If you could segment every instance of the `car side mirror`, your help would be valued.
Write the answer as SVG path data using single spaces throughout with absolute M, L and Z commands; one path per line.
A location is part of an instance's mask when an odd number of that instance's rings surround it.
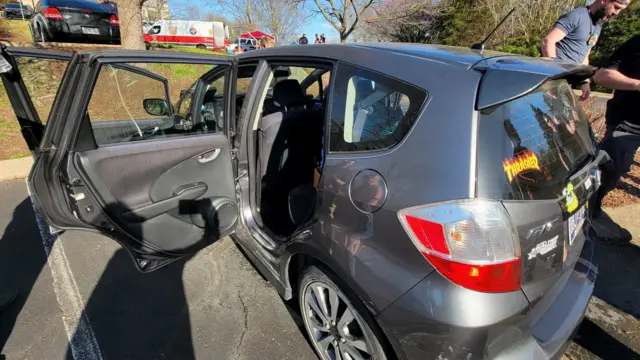
M 154 116 L 167 116 L 170 114 L 169 107 L 170 106 L 166 100 L 162 99 L 157 99 L 151 98 L 153 99 L 144 99 L 143 104 L 144 108 L 147 113 Z

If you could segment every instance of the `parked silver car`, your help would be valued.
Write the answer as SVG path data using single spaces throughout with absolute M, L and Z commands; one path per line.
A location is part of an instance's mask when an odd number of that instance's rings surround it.
M 2 50 L 2 78 L 25 137 L 36 158 L 28 181 L 38 208 L 55 229 L 92 229 L 116 240 L 128 250 L 141 272 L 150 272 L 200 250 L 229 234 L 285 300 L 296 299 L 311 344 L 321 359 L 559 359 L 582 320 L 594 288 L 597 268 L 591 231 L 589 202 L 600 185 L 599 168 L 609 160 L 605 152 L 598 152 L 589 123 L 570 86 L 592 76 L 595 68 L 578 64 L 462 48 L 407 44 L 370 44 L 276 47 L 233 56 L 207 55 L 173 52 L 116 51 L 79 52 L 72 56 L 45 128 L 38 117 L 13 59 L 20 56 L 64 58 L 63 54 L 12 48 Z M 98 79 L 111 77 L 116 67 L 121 75 L 131 73 L 149 78 L 142 97 L 154 82 L 158 98 L 139 98 L 120 118 L 95 121 L 89 105 Z M 137 67 L 136 63 L 196 64 L 188 69 L 203 72 L 173 106 L 166 79 L 153 71 L 164 66 Z M 116 98 L 112 111 L 122 106 Z

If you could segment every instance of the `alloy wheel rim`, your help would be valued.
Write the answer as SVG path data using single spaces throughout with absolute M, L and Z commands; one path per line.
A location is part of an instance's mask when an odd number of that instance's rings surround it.
M 361 360 L 372 359 L 372 347 L 368 337 L 363 330 L 364 328 L 355 315 L 356 310 L 351 307 L 344 299 L 343 295 L 325 284 L 320 282 L 313 282 L 307 285 L 303 293 L 303 317 L 307 331 L 314 346 L 324 359 L 333 360 Z

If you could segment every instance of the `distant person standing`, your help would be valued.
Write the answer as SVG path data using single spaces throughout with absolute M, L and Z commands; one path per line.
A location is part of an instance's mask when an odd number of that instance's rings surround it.
M 302 45 L 308 44 L 308 40 L 305 33 L 303 33 L 298 42 L 301 46 Z
M 601 202 L 605 195 L 615 188 L 617 182 L 624 174 L 629 172 L 636 152 L 640 145 L 640 35 L 636 35 L 618 48 L 603 67 L 599 69 L 594 78 L 596 83 L 615 90 L 613 97 L 607 102 L 606 119 L 606 133 L 599 146 L 608 153 L 613 161 L 613 169 L 602 170 L 602 185 L 598 192 L 597 201 L 594 215 L 599 215 Z
M 321 43 L 326 43 L 326 38 L 323 32 L 320 37 Z
M 117 13 L 117 4 L 112 0 L 102 0 L 101 3 L 102 6 L 108 8 L 110 13 L 115 14 Z
M 630 4 L 631 0 L 595 0 L 592 4 L 586 7 L 580 7 L 566 13 L 559 18 L 554 26 L 542 40 L 541 49 L 542 56 L 579 63 L 588 64 L 591 50 L 596 43 L 600 34 L 603 22 L 607 21 L 616 16 Z M 591 93 L 588 79 L 582 86 L 582 93 L 581 100 L 586 100 Z
M 321 43 L 321 39 L 320 39 L 318 34 L 315 34 L 315 42 L 313 43 L 317 44 Z

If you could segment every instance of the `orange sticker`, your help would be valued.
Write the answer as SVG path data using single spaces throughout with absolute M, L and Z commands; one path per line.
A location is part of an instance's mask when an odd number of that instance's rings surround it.
M 540 170 L 539 162 L 537 156 L 533 152 L 529 151 L 524 151 L 521 155 L 517 156 L 512 159 L 505 159 L 502 164 L 505 172 L 509 180 L 512 181 L 515 176 L 525 171 L 530 170 Z

